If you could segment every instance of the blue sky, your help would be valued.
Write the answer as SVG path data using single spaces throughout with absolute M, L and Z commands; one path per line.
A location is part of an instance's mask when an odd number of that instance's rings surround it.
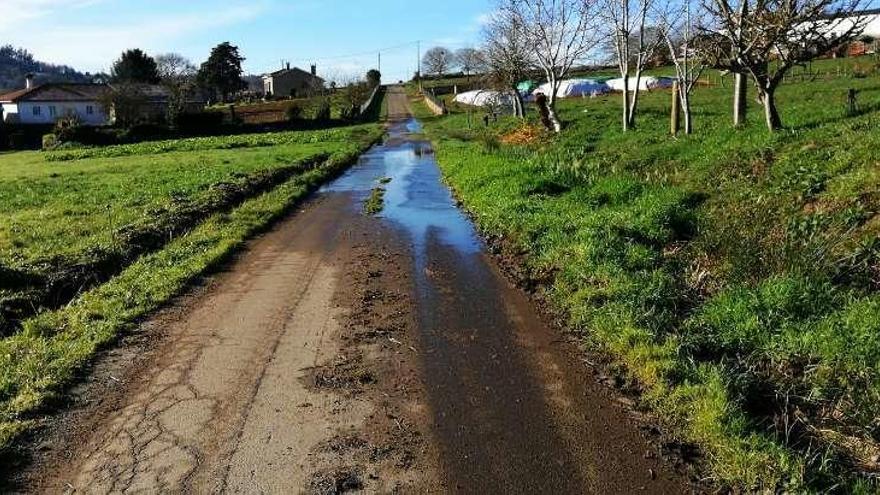
M 248 0 L 0 0 L 0 41 L 29 49 L 39 60 L 70 65 L 80 70 L 106 71 L 122 50 L 137 47 L 154 54 L 172 51 L 183 54 L 198 64 L 206 58 L 212 46 L 225 40 L 236 44 L 246 58 L 245 69 L 247 73 L 262 73 L 277 69 L 283 60 L 304 68 L 311 62 L 317 63 L 322 74 L 342 78 L 363 73 L 377 64 L 377 49 L 397 46 L 382 53 L 382 69 L 386 80 L 409 79 L 416 67 L 416 40 L 421 40 L 424 49 L 434 45 L 443 45 L 453 49 L 478 44 L 482 20 L 492 8 L 492 0 L 446 0 L 439 2 L 420 2 L 409 0 Z

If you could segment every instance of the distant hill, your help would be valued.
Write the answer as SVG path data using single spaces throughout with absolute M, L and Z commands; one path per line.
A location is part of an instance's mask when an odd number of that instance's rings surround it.
M 24 88 L 26 74 L 33 73 L 38 84 L 49 82 L 90 82 L 101 76 L 87 73 L 82 73 L 68 66 L 45 63 L 35 60 L 33 55 L 24 49 L 8 45 L 0 47 L 0 91 Z

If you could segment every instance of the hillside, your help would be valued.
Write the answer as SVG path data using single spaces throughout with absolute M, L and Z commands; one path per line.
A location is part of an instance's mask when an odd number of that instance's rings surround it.
M 82 73 L 68 66 L 50 64 L 36 60 L 32 54 L 24 49 L 8 45 L 0 47 L 0 91 L 14 89 L 23 87 L 25 83 L 25 74 L 34 73 L 38 83 L 49 82 L 87 82 L 92 80 L 94 76 L 88 73 Z

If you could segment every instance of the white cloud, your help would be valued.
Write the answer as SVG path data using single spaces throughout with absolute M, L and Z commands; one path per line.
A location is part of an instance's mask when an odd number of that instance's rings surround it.
M 0 33 L 8 29 L 18 25 L 23 21 L 29 20 L 46 16 L 61 10 L 65 10 L 76 9 L 92 5 L 100 2 L 103 0 L 0 0 L 0 12 L 4 12 L 0 19 Z
M 190 35 L 205 31 L 248 21 L 257 17 L 266 11 L 268 3 L 259 1 L 218 9 L 209 16 L 203 12 L 179 13 L 174 15 L 158 14 L 128 22 L 108 26 L 103 24 L 88 24 L 66 25 L 58 22 L 53 29 L 48 29 L 37 34 L 31 30 L 23 31 L 16 29 L 11 37 L 13 43 L 29 50 L 40 60 L 69 65 L 81 70 L 98 71 L 107 69 L 123 50 L 130 48 L 141 48 L 150 53 L 176 51 L 174 42 Z M 46 16 L 63 4 L 65 8 L 70 8 L 74 2 L 77 7 L 95 4 L 105 0 L 32 0 L 39 4 L 39 10 L 31 9 L 29 15 L 18 14 L 18 21 L 39 16 Z M 0 10 L 8 3 L 20 5 L 29 3 L 25 0 L 0 0 Z

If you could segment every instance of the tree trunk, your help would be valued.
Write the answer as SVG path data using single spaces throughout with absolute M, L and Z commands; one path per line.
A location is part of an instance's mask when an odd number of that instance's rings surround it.
M 764 90 L 761 96 L 765 112 L 765 120 L 769 131 L 773 132 L 782 128 L 782 123 L 775 102 L 775 88 L 769 88 Z
M 628 75 L 624 75 L 623 78 L 623 96 L 622 94 L 623 104 L 622 112 L 623 118 L 623 131 L 625 132 L 629 130 L 629 111 L 630 101 L 629 86 Z
M 680 129 L 680 125 L 681 103 L 682 103 L 681 94 L 679 90 L 679 82 L 677 81 L 673 83 L 672 93 L 671 114 L 670 131 L 673 136 L 677 135 Z
M 738 73 L 734 73 L 734 93 L 733 116 L 733 123 L 735 127 L 739 127 L 745 125 L 747 112 L 747 78 L 744 74 Z
M 524 118 L 524 105 L 523 101 L 522 96 L 516 87 L 511 87 L 512 95 L 514 99 L 514 113 L 516 117 L 521 119 Z
M 692 121 L 692 115 L 690 102 L 689 93 L 683 90 L 682 94 L 681 103 L 682 111 L 684 119 L 684 133 L 688 135 L 692 134 L 693 130 Z
M 639 100 L 640 90 L 641 70 L 637 70 L 635 78 L 635 83 L 630 100 L 630 105 L 628 111 L 628 129 L 635 129 L 636 125 L 636 114 Z
M 552 104 L 548 104 L 548 114 L 551 124 L 552 122 L 553 131 L 556 133 L 560 133 L 562 129 L 562 125 L 555 108 L 555 104 L 551 103 Z
M 630 106 L 628 112 L 628 129 L 635 129 L 636 125 L 636 112 L 638 104 L 639 96 L 639 90 L 638 86 L 636 86 L 630 99 Z M 638 85 L 638 81 L 636 84 Z
M 558 116 L 556 109 L 557 94 L 559 90 L 559 83 L 555 77 L 550 79 L 550 89 L 551 93 L 548 97 L 548 103 L 547 107 L 549 119 L 552 125 L 553 131 L 556 133 L 560 133 L 562 129 L 562 124 Z

